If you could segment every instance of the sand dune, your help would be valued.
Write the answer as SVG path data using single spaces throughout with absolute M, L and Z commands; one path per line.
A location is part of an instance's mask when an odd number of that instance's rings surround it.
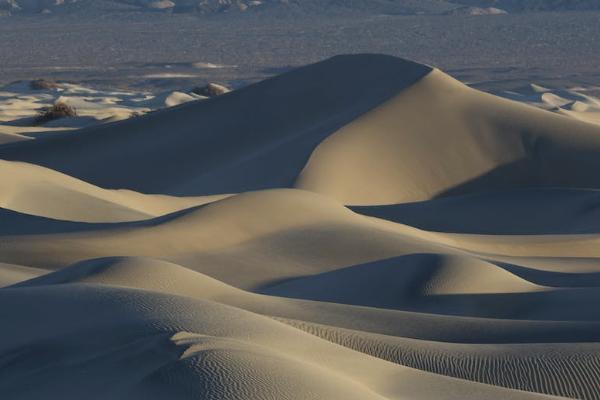
M 531 104 L 543 109 L 549 110 L 557 113 L 590 123 L 600 124 L 600 101 L 597 87 L 575 87 L 567 89 L 553 89 L 532 84 L 528 87 L 525 87 L 515 91 L 507 91 L 497 92 L 498 95 L 511 99 Z
M 185 104 L 175 109 L 156 113 L 110 125 L 104 125 L 39 141 L 31 147 L 25 143 L 0 149 L 0 158 L 26 161 L 42 165 L 106 188 L 128 188 L 144 192 L 192 195 L 206 195 L 291 186 L 314 149 L 323 139 L 368 110 L 392 97 L 431 71 L 428 67 L 386 56 L 359 57 L 340 56 L 318 64 L 312 65 L 205 102 Z M 70 146 L 77 146 L 78 152 L 69 151 Z M 181 168 L 187 169 L 189 173 L 182 175 Z
M 2 348 L 13 361 L 22 360 L 1 384 L 5 393 L 16 393 L 21 398 L 36 398 L 50 392 L 65 396 L 87 395 L 91 398 L 189 398 L 188 393 L 201 393 L 213 398 L 245 399 L 249 397 L 294 398 L 372 399 L 409 397 L 419 395 L 444 398 L 448 389 L 462 398 L 497 396 L 505 398 L 544 398 L 536 395 L 461 380 L 411 369 L 335 345 L 268 318 L 215 303 L 122 289 L 71 285 L 68 290 L 50 287 L 2 290 L 2 303 L 11 302 L 15 309 L 27 313 L 36 320 L 35 325 L 53 321 L 55 327 L 52 331 L 32 329 L 31 322 L 16 323 L 3 333 L 3 337 L 14 337 L 11 341 L 3 340 Z M 34 359 L 36 348 L 26 347 L 31 342 L 44 344 L 54 350 Z M 77 384 L 64 385 L 61 376 L 77 377 Z M 64 317 L 64 302 L 71 303 L 69 318 Z M 19 389 L 32 379 L 42 384 Z M 15 314 L 5 310 L 2 317 L 11 318 Z M 52 361 L 58 356 L 68 362 Z M 143 364 L 139 369 L 125 366 Z M 127 323 L 128 329 L 120 329 L 123 323 Z M 88 312 L 90 308 L 97 310 L 93 315 Z M 114 330 L 109 336 L 102 333 Z
M 128 190 L 105 190 L 51 170 L 33 164 L 4 161 L 0 160 L 0 173 L 7 177 L 0 184 L 0 204 L 3 208 L 29 214 L 62 220 L 90 222 L 115 222 L 147 219 L 207 203 L 227 196 L 226 195 L 182 198 L 160 195 L 145 195 Z
M 357 205 L 388 204 L 431 199 L 435 197 L 484 191 L 491 186 L 497 190 L 524 187 L 600 187 L 597 175 L 588 172 L 596 167 L 600 145 L 596 127 L 473 90 L 439 71 L 384 56 L 375 56 L 378 62 L 368 62 L 362 57 L 339 57 L 260 83 L 208 102 L 190 104 L 171 111 L 123 122 L 117 126 L 101 126 L 77 133 L 63 135 L 38 143 L 25 143 L 0 150 L 0 157 L 40 164 L 107 188 L 129 188 L 145 192 L 193 195 L 209 195 L 277 187 L 295 187 L 325 194 L 347 204 Z M 181 141 L 202 149 L 201 161 L 196 151 L 182 151 Z M 139 139 L 140 135 L 155 137 L 160 146 Z M 176 134 L 165 137 L 163 132 L 177 126 Z M 184 177 L 179 172 L 180 165 L 190 170 Z M 75 145 L 82 150 L 74 154 L 67 149 Z M 153 180 L 141 179 L 146 173 L 154 176 Z M 341 64 L 349 74 L 339 74 Z M 176 157 L 179 162 L 175 165 L 167 161 Z M 240 112 L 234 119 L 230 115 L 235 110 Z M 352 73 L 361 70 L 361 79 Z M 241 104 L 252 104 L 253 110 Z M 293 103 L 281 102 L 282 97 Z
M 579 187 L 598 188 L 600 183 L 592 172 L 595 167 L 600 144 L 598 128 L 502 99 L 471 89 L 439 71 L 435 70 L 423 79 L 394 98 L 345 126 L 318 146 L 297 181 L 296 187 L 323 193 L 353 205 L 389 204 L 432 199 L 436 197 L 525 187 Z
M 34 278 L 43 275 L 47 273 L 47 271 L 39 269 L 34 268 L 8 264 L 0 263 L 0 287 L 4 287 Z
M 600 221 L 597 215 L 600 126 L 473 90 L 438 70 L 384 55 L 339 56 L 203 102 L 191 102 L 135 118 L 0 145 L 0 300 L 0 395 L 10 399 L 62 398 L 67 399 L 487 399 L 598 398 L 600 394 L 600 310 Z M 544 97 L 562 108 L 558 98 Z
M 409 225 L 430 231 L 481 234 L 527 235 L 532 234 L 587 234 L 597 233 L 600 226 L 600 216 L 596 207 L 600 198 L 600 191 L 593 189 L 558 188 L 526 188 L 513 190 L 472 193 L 467 195 L 446 197 L 428 201 L 375 206 L 357 206 L 351 208 L 359 213 Z
M 120 90 L 105 90 L 95 89 L 72 83 L 38 80 L 18 82 L 0 87 L 0 144 L 16 141 L 31 139 L 52 133 L 75 129 L 110 122 L 122 120 L 158 109 L 167 107 L 171 107 L 192 101 L 207 98 L 194 93 L 170 92 L 154 94 Z M 57 103 L 67 104 L 76 110 L 77 116 L 40 123 L 36 119 L 43 110 Z
M 534 392 L 545 392 L 560 396 L 579 398 L 595 398 L 599 396 L 597 383 L 598 367 L 598 343 L 569 344 L 565 343 L 545 344 L 462 344 L 417 340 L 393 336 L 380 335 L 309 323 L 287 320 L 285 322 L 300 329 L 352 349 L 403 365 L 418 369 L 469 380 Z

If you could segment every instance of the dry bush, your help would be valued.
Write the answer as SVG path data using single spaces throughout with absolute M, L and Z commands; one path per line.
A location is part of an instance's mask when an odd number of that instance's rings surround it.
M 231 89 L 223 85 L 218 84 L 214 83 L 209 83 L 206 85 L 201 87 L 197 87 L 192 89 L 192 93 L 207 97 L 214 97 L 222 95 L 227 93 L 231 91 Z
M 38 79 L 30 82 L 30 85 L 31 89 L 36 90 L 48 90 L 60 88 L 60 84 L 54 81 L 45 79 Z
M 39 125 L 58 119 L 66 117 L 74 117 L 78 115 L 75 108 L 65 103 L 61 102 L 57 102 L 52 106 L 41 110 L 38 116 L 34 122 Z

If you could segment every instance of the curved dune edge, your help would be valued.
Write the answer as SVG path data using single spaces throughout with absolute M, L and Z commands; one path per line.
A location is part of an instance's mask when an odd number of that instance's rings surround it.
M 112 189 L 125 188 L 144 193 L 157 193 L 188 196 L 223 194 L 281 187 L 291 187 L 316 146 L 335 131 L 409 87 L 431 72 L 431 67 L 383 55 L 336 56 L 323 62 L 310 65 L 207 101 L 193 102 L 128 120 L 55 135 L 32 141 L 13 143 L 0 148 L 0 159 L 24 161 L 47 167 L 100 187 Z
M 12 289 L 80 284 L 132 288 L 202 300 L 216 301 L 243 309 L 254 309 L 267 315 L 271 313 L 287 316 L 277 319 L 302 330 L 356 351 L 398 364 L 443 375 L 511 388 L 561 395 L 594 396 L 598 385 L 598 359 L 594 356 L 597 345 L 571 343 L 546 345 L 498 344 L 455 344 L 383 335 L 287 319 L 301 303 L 244 292 L 177 265 L 156 260 L 131 258 L 113 258 L 87 261 L 16 286 Z M 263 344 L 255 350 L 252 344 L 244 340 L 234 340 L 202 334 L 180 332 L 175 334 L 172 339 L 177 345 L 186 347 L 179 359 L 185 360 L 200 356 L 204 357 L 208 351 L 231 351 L 254 354 L 270 353 L 271 341 L 267 347 Z M 295 363 L 294 358 L 276 351 L 270 357 L 282 358 L 289 361 L 279 367 L 285 370 Z M 518 341 L 531 340 L 552 326 L 547 325 L 522 336 Z M 502 368 L 511 368 L 512 376 L 500 372 Z M 434 318 L 436 326 L 442 323 L 442 317 Z M 552 379 L 563 382 L 558 386 L 551 385 Z M 466 363 L 456 364 L 454 358 L 464 359 Z M 328 376 L 326 371 L 320 371 L 319 376 Z M 541 370 L 545 380 L 538 379 Z M 542 362 L 542 371 L 535 363 Z M 510 365 L 519 365 L 518 369 L 512 369 Z M 582 375 L 582 368 L 589 372 Z M 215 373 L 211 369 L 203 373 Z M 331 383 L 337 379 L 326 379 Z M 440 329 L 433 325 L 430 329 Z
M 190 103 L 135 119 L 0 146 L 0 332 L 0 393 L 8 398 L 175 399 L 201 398 L 226 399 L 535 399 L 563 397 L 591 400 L 600 397 L 600 311 L 594 305 L 600 301 L 600 223 L 597 217 L 600 128 L 470 89 L 436 69 L 387 56 L 360 55 L 337 57 L 202 103 Z
M 443 375 L 511 388 L 557 394 L 596 394 L 598 360 L 593 355 L 597 346 L 593 344 L 514 345 L 454 344 L 382 335 L 327 326 L 277 317 L 281 321 L 307 332 L 356 351 L 398 364 Z M 279 301 L 275 298 L 247 293 L 177 265 L 156 260 L 129 258 L 113 258 L 88 261 L 16 286 L 12 290 L 59 285 L 81 284 L 143 289 L 148 295 L 152 292 L 186 297 L 192 299 L 217 301 L 241 309 L 253 308 L 266 315 L 273 313 L 294 316 L 294 310 L 299 304 L 293 301 Z M 207 355 L 215 351 L 260 355 L 258 359 L 238 360 L 261 366 L 260 357 L 264 356 L 281 358 L 283 362 L 278 368 L 296 370 L 294 366 L 299 360 L 287 349 L 283 351 L 271 342 L 263 342 L 257 347 L 244 336 L 243 340 L 230 339 L 202 334 L 179 332 L 171 338 L 177 345 L 184 348 L 179 360 L 185 361 L 200 356 L 206 361 Z M 336 364 L 336 372 L 329 379 L 327 370 L 317 370 L 319 381 L 329 382 L 331 389 L 335 388 L 340 367 Z M 543 360 L 550 366 L 541 375 L 531 374 L 531 368 L 535 368 L 532 359 Z M 559 389 L 548 383 L 548 377 L 559 378 L 564 381 Z M 457 365 L 451 361 L 453 357 L 466 357 L 469 363 Z M 513 363 L 521 367 L 511 370 L 511 376 L 500 372 L 499 368 L 509 368 Z M 279 374 L 271 370 L 272 366 L 264 365 L 262 373 Z M 361 371 L 360 380 L 353 376 L 352 380 L 364 381 L 365 377 Z M 581 368 L 588 369 L 588 374 L 580 375 Z M 315 374 L 314 367 L 309 367 L 310 375 Z M 440 319 L 432 329 L 439 329 Z M 269 336 L 279 334 L 269 329 Z M 94 291 L 93 285 L 84 290 Z M 316 350 L 315 345 L 310 345 L 311 351 Z M 363 388 L 358 392 L 367 395 Z M 298 372 L 302 376 L 309 371 Z M 235 397 L 240 393 L 230 393 Z M 295 338 L 294 349 L 298 344 Z M 501 393 L 491 393 L 495 396 Z
M 322 142 L 316 149 L 296 182 L 295 187 L 322 193 L 350 205 L 378 205 L 421 201 L 439 197 L 529 187 L 599 188 L 600 182 L 593 171 L 597 166 L 600 149 L 600 128 L 526 105 L 497 97 L 470 88 L 438 70 L 434 70 L 425 77 L 393 98 L 346 125 Z
M 36 360 L 38 367 L 24 379 L 39 381 L 41 385 L 29 386 L 26 392 L 29 397 L 46 393 L 50 383 L 66 373 L 80 378 L 64 390 L 52 383 L 54 393 L 75 396 L 94 388 L 99 395 L 114 398 L 189 398 L 178 389 L 182 385 L 212 397 L 242 399 L 251 396 L 289 396 L 300 398 L 323 396 L 330 398 L 380 399 L 419 396 L 444 396 L 444 391 L 449 389 L 463 398 L 480 398 L 484 396 L 499 396 L 512 399 L 545 398 L 543 396 L 455 379 L 411 369 L 338 346 L 262 316 L 210 302 L 122 289 L 71 285 L 67 291 L 54 287 L 3 290 L 0 294 L 3 302 L 10 301 L 18 310 L 32 312 L 38 322 L 62 322 L 51 332 L 27 329 L 31 322 L 16 324 L 2 334 L 4 338 L 17 332 L 29 332 L 9 341 L 3 339 L 2 350 L 20 358 L 27 352 L 25 346 L 32 341 L 51 344 L 54 352 Z M 10 370 L 9 378 L 3 388 L 9 394 L 24 383 L 21 373 L 31 367 L 30 360 Z M 54 362 L 53 368 L 43 368 L 52 356 L 60 354 L 71 362 Z M 118 367 L 133 363 L 143 363 L 144 367 L 123 373 Z M 64 302 L 71 302 L 68 315 L 75 320 L 64 318 Z M 69 339 L 68 347 L 58 339 L 61 335 Z M 115 329 L 126 320 L 128 330 Z M 21 293 L 28 295 L 29 303 L 23 303 Z M 102 385 L 107 378 L 117 383 L 111 385 Z M 86 374 L 77 372 L 82 365 L 86 365 Z M 40 304 L 32 310 L 31 299 Z M 109 335 L 97 335 L 108 331 L 115 331 Z M 306 378 L 314 383 L 307 387 Z
M 0 288 L 10 286 L 18 283 L 23 281 L 27 281 L 34 278 L 47 274 L 48 270 L 34 268 L 11 264 L 0 263 Z
M 0 174 L 5 177 L 0 183 L 0 207 L 22 213 L 60 220 L 83 222 L 104 222 L 108 223 L 143 220 L 211 202 L 229 196 L 225 195 L 186 198 L 161 195 L 146 195 L 128 190 L 106 190 L 52 170 L 28 163 L 4 161 L 0 159 Z
M 492 235 L 532 235 L 591 234 L 598 233 L 600 218 L 596 205 L 600 198 L 600 192 L 595 189 L 549 188 L 527 188 L 514 190 L 475 193 L 459 196 L 444 197 L 428 201 L 374 206 L 354 206 L 349 208 L 358 213 L 416 227 L 423 230 L 439 232 Z

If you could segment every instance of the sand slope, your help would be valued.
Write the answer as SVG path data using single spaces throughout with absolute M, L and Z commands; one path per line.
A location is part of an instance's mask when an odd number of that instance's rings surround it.
M 431 68 L 387 56 L 358 57 L 340 56 L 204 102 L 186 104 L 171 110 L 158 112 L 139 118 L 37 141 L 33 147 L 23 143 L 0 150 L 0 158 L 27 161 L 43 165 L 106 188 L 127 188 L 145 192 L 193 195 L 231 193 L 273 187 L 291 186 L 314 148 L 326 137 L 361 114 L 390 98 L 429 72 Z M 180 174 L 181 169 L 187 170 L 187 174 Z M 77 152 L 69 151 L 74 147 L 78 148 Z
M 45 168 L 32 164 L 0 160 L 0 174 L 6 177 L 0 183 L 0 205 L 6 209 L 39 216 L 63 220 L 89 222 L 115 222 L 146 219 L 210 202 L 228 196 L 224 195 L 182 198 L 159 195 L 145 195 L 128 190 L 106 190 Z
M 519 187 L 579 187 L 598 188 L 600 184 L 596 174 L 591 172 L 597 167 L 600 139 L 598 128 L 471 89 L 439 71 L 435 70 L 420 81 L 394 98 L 345 126 L 321 144 L 313 154 L 296 183 L 296 187 L 320 192 L 334 197 L 347 204 L 360 205 L 386 204 L 425 200 L 436 197 Z
M 600 293 L 600 221 L 597 216 L 600 127 L 470 89 L 438 70 L 386 56 L 361 55 L 336 57 L 208 101 L 194 102 L 137 118 L 0 146 L 0 321 L 0 395 L 10 399 L 442 399 L 518 399 L 567 398 L 596 399 L 600 397 Z

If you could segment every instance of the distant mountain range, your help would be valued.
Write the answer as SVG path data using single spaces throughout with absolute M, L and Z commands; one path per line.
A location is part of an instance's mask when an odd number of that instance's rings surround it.
M 174 12 L 194 12 L 203 14 L 249 12 L 256 11 L 273 11 L 318 13 L 345 12 L 358 12 L 400 14 L 416 14 L 420 13 L 433 14 L 443 13 L 457 7 L 456 4 L 441 0 L 273 0 L 0 0 L 0 9 L 7 13 L 15 14 L 22 13 L 43 13 L 93 10 L 98 9 L 108 10 L 135 9 Z
M 511 12 L 551 11 L 597 10 L 600 10 L 600 0 L 453 0 L 454 3 L 460 3 L 461 5 L 481 7 L 490 7 L 502 9 Z
M 144 10 L 166 12 L 190 12 L 202 14 L 229 13 L 264 11 L 317 13 L 358 13 L 381 14 L 469 14 L 473 15 L 524 12 L 582 10 L 600 9 L 600 0 L 0 0 L 0 14 L 8 15 L 30 13 L 78 12 L 82 13 L 96 11 Z

